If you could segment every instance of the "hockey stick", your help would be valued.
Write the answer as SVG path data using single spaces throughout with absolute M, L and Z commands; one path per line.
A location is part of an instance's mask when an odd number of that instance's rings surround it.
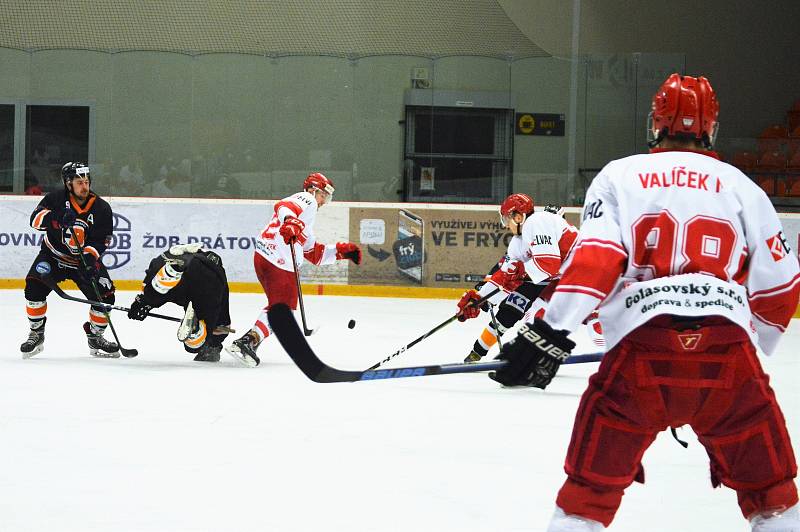
M 352 371 L 333 368 L 321 361 L 311 348 L 301 331 L 291 311 L 287 305 L 280 303 L 272 306 L 267 313 L 270 326 L 284 349 L 303 373 L 311 380 L 318 383 L 353 382 L 394 378 L 415 377 L 496 370 L 504 366 L 507 361 L 496 361 L 477 363 L 463 363 L 396 368 L 381 370 Z M 571 356 L 562 364 L 572 364 L 601 361 L 603 355 L 600 353 Z
M 130 311 L 130 308 L 122 306 L 112 305 L 105 303 L 76 297 L 70 295 L 65 292 L 49 277 L 42 277 L 42 281 L 58 295 L 64 299 L 105 308 L 109 310 L 117 310 L 125 312 Z M 229 334 L 236 333 L 236 330 L 228 326 L 223 325 L 219 325 L 213 330 L 212 334 Z M 175 322 L 182 322 L 181 318 L 154 313 L 147 313 L 147 317 L 153 317 Z
M 119 306 L 72 296 L 63 291 L 51 278 L 47 277 L 45 281 L 44 277 L 43 279 L 46 285 L 62 298 L 65 299 L 104 308 L 108 310 L 116 310 L 126 312 L 130 310 L 128 307 Z M 153 313 L 148 313 L 147 317 L 153 317 L 176 322 L 182 322 L 181 318 Z
M 294 248 L 294 241 L 293 239 L 289 245 L 291 252 L 293 263 L 293 268 L 296 284 L 298 295 L 298 299 L 302 321 L 304 336 L 310 336 L 316 332 L 316 329 L 309 329 L 307 325 L 303 301 L 302 292 L 297 264 L 296 255 Z
M 402 347 L 398 350 L 385 358 L 369 367 L 367 371 L 370 371 L 375 369 L 387 362 L 396 356 L 399 355 L 444 327 L 459 318 L 461 312 L 459 312 L 416 339 Z M 468 306 L 477 307 L 481 306 L 486 301 L 500 291 L 500 288 L 498 287 L 486 296 L 470 303 Z
M 137 357 L 139 351 L 135 349 L 127 349 L 122 346 L 116 331 L 114 327 L 108 310 L 104 306 L 102 311 L 106 318 L 115 340 L 119 348 L 121 354 L 127 358 Z M 84 248 L 78 237 L 74 232 L 74 228 L 69 228 L 79 252 L 79 257 L 82 265 L 85 271 L 89 271 L 86 260 L 84 256 Z M 95 280 L 94 277 L 89 274 L 89 280 L 92 286 L 98 300 L 102 300 L 99 289 Z
M 501 339 L 501 334 L 498 322 L 497 322 L 493 307 L 490 305 L 489 311 L 492 323 L 495 330 L 499 349 L 502 351 L 503 346 Z

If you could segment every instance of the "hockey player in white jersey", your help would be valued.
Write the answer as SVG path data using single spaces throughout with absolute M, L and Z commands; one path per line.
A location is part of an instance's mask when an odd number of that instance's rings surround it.
M 775 210 L 762 190 L 736 168 L 720 161 L 713 150 L 719 105 L 707 79 L 672 74 L 654 95 L 649 126 L 651 152 L 610 162 L 595 178 L 587 193 L 580 234 L 544 317 L 526 324 L 500 354 L 509 363 L 491 377 L 503 384 L 546 387 L 575 344 L 567 337 L 598 304 L 609 350 L 581 399 L 565 464 L 567 478 L 556 499 L 557 510 L 548 528 L 550 532 L 601 530 L 612 522 L 625 489 L 634 481 L 645 481 L 641 458 L 659 431 L 689 424 L 710 457 L 712 486 L 724 484 L 737 492 L 739 507 L 754 531 L 800 531 L 795 457 L 781 410 L 757 357 L 756 346 L 771 355 L 797 307 L 800 288 L 798 257 L 787 245 Z
M 336 260 L 349 259 L 357 265 L 361 263 L 362 256 L 361 249 L 356 244 L 345 242 L 327 245 L 316 242 L 313 230 L 317 210 L 332 200 L 334 189 L 332 181 L 322 174 L 317 172 L 310 174 L 303 183 L 303 190 L 279 201 L 275 204 L 272 218 L 257 239 L 254 260 L 255 273 L 269 300 L 250 330 L 243 336 L 233 342 L 226 350 L 237 359 L 250 366 L 257 366 L 260 362 L 255 350 L 271 332 L 267 317 L 267 310 L 276 303 L 284 303 L 294 310 L 297 306 L 298 296 L 295 269 L 299 272 L 303 259 L 318 265 L 331 264 Z M 290 246 L 294 246 L 298 264 L 294 265 Z
M 472 350 L 465 358 L 465 362 L 478 362 L 497 341 L 497 337 L 520 320 L 536 300 L 552 290 L 549 285 L 557 282 L 560 267 L 570 251 L 577 235 L 577 229 L 567 222 L 557 208 L 535 212 L 533 199 L 526 194 L 514 193 L 507 197 L 500 206 L 501 224 L 515 235 L 509 243 L 507 253 L 481 287 L 466 292 L 458 303 L 460 321 L 477 317 L 481 309 L 469 304 L 500 289 L 484 306 L 498 304 L 497 323 L 486 328 L 474 344 Z

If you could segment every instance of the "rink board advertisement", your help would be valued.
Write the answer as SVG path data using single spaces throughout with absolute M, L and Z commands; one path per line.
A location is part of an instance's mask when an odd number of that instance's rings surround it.
M 450 288 L 471 286 L 482 279 L 487 271 L 504 255 L 511 235 L 501 228 L 496 208 L 475 210 L 415 207 L 410 205 L 406 208 L 379 208 L 351 207 L 350 212 L 350 239 L 362 246 L 364 258 L 361 268 L 350 268 L 349 277 L 350 284 L 373 284 L 442 287 Z
M 378 204 L 334 202 L 318 210 L 314 231 L 317 240 L 324 243 L 351 241 L 363 247 L 363 261 L 360 267 L 344 260 L 321 268 L 305 262 L 301 270 L 302 282 L 309 284 L 341 284 L 375 286 L 461 288 L 475 285 L 505 252 L 511 235 L 500 227 L 497 206 L 480 206 L 413 204 Z M 274 201 L 107 198 L 114 212 L 114 232 L 112 244 L 102 258 L 114 280 L 134 281 L 142 279 L 149 261 L 172 244 L 198 242 L 222 256 L 230 283 L 247 283 L 259 290 L 253 267 L 254 240 L 272 216 Z M 0 279 L 23 280 L 38 251 L 43 234 L 29 227 L 29 217 L 42 197 L 24 196 L 0 196 Z M 782 214 L 781 219 L 788 244 L 797 252 L 800 247 L 800 214 Z M 568 208 L 567 220 L 576 224 L 580 208 Z
M 257 283 L 252 263 L 255 238 L 267 224 L 273 212 L 273 201 L 245 201 L 237 202 L 210 200 L 149 200 L 125 198 L 107 198 L 113 210 L 114 233 L 111 244 L 102 258 L 113 280 L 141 280 L 149 262 L 162 251 L 175 244 L 197 242 L 221 255 L 229 282 Z M 0 278 L 23 279 L 38 252 L 43 234 L 29 227 L 29 216 L 42 197 L 1 197 L 0 202 L 0 252 L 2 256 Z M 347 209 L 333 205 L 320 210 L 317 217 L 317 236 L 323 243 L 346 239 L 346 235 L 335 230 L 347 226 Z M 305 263 L 301 269 L 303 282 L 326 283 L 346 283 L 347 266 L 340 261 L 333 265 L 319 268 Z

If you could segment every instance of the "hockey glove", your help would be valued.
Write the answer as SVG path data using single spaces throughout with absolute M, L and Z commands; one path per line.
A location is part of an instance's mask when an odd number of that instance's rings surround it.
M 129 319 L 141 321 L 147 317 L 153 306 L 148 304 L 144 302 L 143 294 L 138 294 L 135 299 L 130 308 L 127 315 Z
M 571 351 L 575 347 L 575 343 L 567 338 L 567 332 L 554 330 L 542 319 L 537 318 L 532 324 L 526 323 L 520 329 L 517 337 L 511 342 L 504 345 L 497 359 L 509 361 L 504 367 L 497 371 L 489 374 L 490 378 L 506 386 L 530 386 L 543 389 L 549 384 L 561 365 L 568 357 Z
M 79 264 L 81 277 L 88 282 L 90 282 L 99 276 L 99 272 L 100 264 L 96 257 L 90 253 L 84 253 L 83 256 L 84 261 Z
M 479 294 L 474 290 L 468 290 L 462 297 L 458 303 L 458 320 L 463 322 L 469 319 L 477 317 L 482 309 L 481 307 L 474 306 L 474 302 L 478 301 L 480 298 Z M 486 302 L 481 306 L 486 308 Z
M 59 223 L 62 228 L 68 228 L 73 227 L 76 221 L 77 216 L 74 210 L 70 208 L 66 208 L 62 215 Z
M 287 216 L 284 220 L 279 230 L 280 235 L 284 238 L 285 243 L 289 244 L 298 239 L 303 232 L 305 225 L 303 221 L 295 217 Z
M 340 242 L 336 244 L 336 260 L 348 259 L 357 265 L 360 265 L 362 258 L 362 252 L 359 246 L 355 244 L 347 242 Z

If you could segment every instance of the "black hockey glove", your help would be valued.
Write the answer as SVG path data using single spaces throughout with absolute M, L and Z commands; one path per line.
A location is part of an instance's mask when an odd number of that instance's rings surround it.
M 79 273 L 83 279 L 90 283 L 98 277 L 100 264 L 95 257 L 95 256 L 90 253 L 84 253 L 83 256 L 84 261 L 79 264 Z
M 77 217 L 76 213 L 72 208 L 67 208 L 63 213 L 59 222 L 62 228 L 71 228 L 75 224 Z
M 141 321 L 147 317 L 153 306 L 148 304 L 144 302 L 143 294 L 138 294 L 135 299 L 130 308 L 127 314 L 128 318 L 131 319 Z
M 567 359 L 571 351 L 575 347 L 575 343 L 567 338 L 567 331 L 558 331 L 553 329 L 541 319 L 537 318 L 533 324 L 524 324 L 520 329 L 517 337 L 511 342 L 504 345 L 497 359 L 509 361 L 505 366 L 496 372 L 489 373 L 489 377 L 506 386 L 530 386 L 544 389 L 551 381 L 557 372 L 562 362 Z

